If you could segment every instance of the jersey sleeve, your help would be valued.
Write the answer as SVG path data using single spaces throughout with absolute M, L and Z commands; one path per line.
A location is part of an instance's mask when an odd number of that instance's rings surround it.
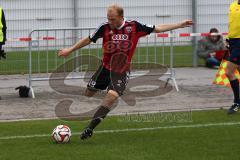
M 89 38 L 92 42 L 96 43 L 96 42 L 98 39 L 103 37 L 104 35 L 104 24 L 102 24 L 93 32 L 95 33 L 92 33 L 89 37 Z
M 152 33 L 154 31 L 155 27 L 155 25 L 143 24 L 139 22 L 135 21 L 136 25 L 137 35 L 138 33 L 139 37 L 145 36 Z

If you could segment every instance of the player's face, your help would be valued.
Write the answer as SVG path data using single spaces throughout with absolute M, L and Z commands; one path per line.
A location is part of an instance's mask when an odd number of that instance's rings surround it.
M 219 41 L 220 38 L 219 35 L 213 35 L 209 36 L 209 38 L 212 42 L 216 42 Z M 212 32 L 212 34 L 216 33 L 217 34 L 219 32 Z
M 213 35 L 215 36 L 210 36 L 210 39 L 214 42 L 218 41 L 218 36 Z
M 118 15 L 117 11 L 112 9 L 109 9 L 107 13 L 107 16 L 108 22 L 111 28 L 113 29 L 117 28 L 121 26 L 123 21 L 123 17 Z

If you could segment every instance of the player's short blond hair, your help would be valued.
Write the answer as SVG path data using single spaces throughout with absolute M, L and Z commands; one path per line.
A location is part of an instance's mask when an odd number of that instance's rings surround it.
M 109 6 L 108 9 L 109 10 L 114 9 L 112 10 L 116 10 L 119 16 L 124 16 L 124 11 L 123 7 L 117 4 L 113 4 Z

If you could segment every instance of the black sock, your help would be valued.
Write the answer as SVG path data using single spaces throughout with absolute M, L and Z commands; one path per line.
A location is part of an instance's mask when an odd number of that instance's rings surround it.
M 240 102 L 239 99 L 239 83 L 238 79 L 236 79 L 231 81 L 230 80 L 231 87 L 233 91 L 234 95 L 234 103 L 239 103 Z
M 94 115 L 89 125 L 88 124 L 88 128 L 92 129 L 93 130 L 106 116 L 110 110 L 106 107 L 102 106 L 101 105 Z

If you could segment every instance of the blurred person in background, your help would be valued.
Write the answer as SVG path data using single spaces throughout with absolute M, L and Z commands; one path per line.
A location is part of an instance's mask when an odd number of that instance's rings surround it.
M 197 53 L 199 57 L 205 60 L 206 67 L 212 68 L 216 68 L 221 65 L 220 64 L 222 60 L 222 59 L 226 59 L 228 55 L 228 50 L 227 52 L 223 39 L 224 38 L 220 35 L 210 35 L 206 37 L 205 37 L 198 41 L 198 46 Z M 209 33 L 219 33 L 218 29 L 214 28 L 211 28 Z

